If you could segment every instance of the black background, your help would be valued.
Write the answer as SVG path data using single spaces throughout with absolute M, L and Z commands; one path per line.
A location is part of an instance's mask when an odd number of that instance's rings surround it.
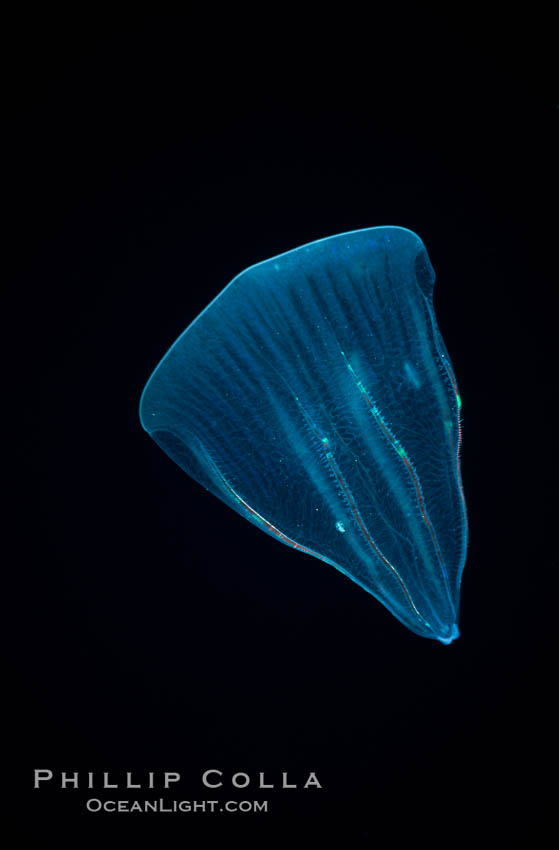
M 557 110 L 550 87 L 550 22 L 533 17 L 491 23 L 475 12 L 454 21 L 424 10 L 384 12 L 371 5 L 368 19 L 348 9 L 307 21 L 285 10 L 266 17 L 217 12 L 135 18 L 51 13 L 13 24 L 8 36 L 7 119 L 10 247 L 16 247 L 12 292 L 18 306 L 6 323 L 16 332 L 9 369 L 24 390 L 14 445 L 21 455 L 25 525 L 14 565 L 25 584 L 16 597 L 15 666 L 21 703 L 14 733 L 21 781 L 16 790 L 23 825 L 34 824 L 44 837 L 56 833 L 175 836 L 209 842 L 234 835 L 338 836 L 353 846 L 418 839 L 449 843 L 462 834 L 506 836 L 539 829 L 549 815 L 551 641 L 555 624 L 552 579 L 557 566 L 553 544 L 556 470 L 550 417 L 556 389 L 552 276 L 556 239 L 548 206 L 552 193 L 552 132 Z M 388 224 L 409 227 L 424 240 L 437 275 L 434 303 L 463 397 L 464 437 L 462 463 L 470 526 L 459 639 L 448 648 L 410 633 L 373 599 L 335 570 L 277 544 L 186 477 L 141 430 L 137 410 L 141 390 L 155 364 L 190 321 L 242 268 L 311 240 L 346 230 Z M 182 773 L 181 799 L 214 799 L 199 783 L 202 770 L 212 768 L 299 781 L 316 770 L 324 790 L 258 792 L 225 789 L 219 799 L 270 799 L 268 815 L 84 815 L 86 791 L 32 790 L 32 768 L 73 771 L 177 770 Z

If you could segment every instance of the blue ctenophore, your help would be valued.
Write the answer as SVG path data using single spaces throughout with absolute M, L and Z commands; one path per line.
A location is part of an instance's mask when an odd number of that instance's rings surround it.
M 397 227 L 376 227 L 336 235 L 307 244 L 246 269 L 236 277 L 185 330 L 152 373 L 141 398 L 140 417 L 144 429 L 183 470 L 249 521 L 286 545 L 331 564 L 374 596 L 413 632 L 448 644 L 457 637 L 460 582 L 466 556 L 467 521 L 460 471 L 460 399 L 450 360 L 436 322 L 433 305 L 434 272 L 421 239 L 411 231 Z

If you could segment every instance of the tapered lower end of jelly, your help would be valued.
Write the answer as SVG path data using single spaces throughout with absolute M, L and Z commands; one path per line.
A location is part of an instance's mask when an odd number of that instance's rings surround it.
M 448 634 L 438 636 L 438 640 L 445 645 L 449 644 L 459 637 L 459 630 L 457 625 L 453 624 L 450 628 Z

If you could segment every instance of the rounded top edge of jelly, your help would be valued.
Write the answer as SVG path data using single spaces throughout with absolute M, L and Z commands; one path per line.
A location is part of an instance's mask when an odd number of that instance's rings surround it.
M 267 266 L 283 259 L 291 258 L 298 254 L 313 252 L 328 244 L 332 246 L 345 240 L 356 242 L 376 236 L 379 244 L 389 244 L 395 240 L 399 240 L 401 248 L 406 243 L 409 248 L 415 247 L 419 253 L 426 250 L 423 241 L 414 231 L 400 226 L 392 225 L 383 225 L 346 231 L 319 238 L 302 244 L 252 264 L 246 267 L 229 282 L 232 283 L 240 277 L 263 266 Z

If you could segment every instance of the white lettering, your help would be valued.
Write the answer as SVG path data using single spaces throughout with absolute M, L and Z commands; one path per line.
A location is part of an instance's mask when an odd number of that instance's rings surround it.
M 297 784 L 288 784 L 287 781 L 288 774 L 287 772 L 283 772 L 282 777 L 283 775 L 283 783 L 282 787 L 285 789 L 289 789 L 287 788 L 293 789 L 297 788 Z
M 131 772 L 127 772 L 127 779 L 126 788 L 129 789 L 137 789 L 141 788 L 141 783 L 139 784 L 133 784 L 132 781 L 132 774 Z
M 243 773 L 236 773 L 232 778 L 232 783 L 234 787 L 240 788 L 244 788 L 248 786 L 250 782 L 250 778 L 247 774 Z M 245 781 L 241 782 L 240 778 L 244 777 Z
M 215 784 L 210 783 L 208 780 L 209 774 L 216 774 L 221 777 L 223 775 L 221 771 L 217 770 L 208 770 L 204 772 L 202 777 L 202 781 L 205 786 L 211 788 L 215 788 L 220 787 L 224 784 L 221 781 Z
M 262 771 L 259 775 L 260 777 L 260 782 L 259 787 L 262 789 L 269 789 L 274 788 L 273 782 L 272 784 L 265 784 L 264 779 L 265 779 L 265 775 Z
M 68 775 L 64 772 L 62 772 L 61 777 L 61 786 L 64 790 L 64 788 L 68 787 L 68 784 L 72 784 L 74 788 L 78 788 L 78 773 L 74 772 L 72 776 Z
M 39 783 L 43 781 L 48 781 L 52 779 L 53 775 L 52 771 L 48 770 L 34 770 L 34 787 L 35 789 L 39 787 Z
M 114 789 L 118 788 L 118 783 L 116 784 L 110 784 L 108 780 L 109 778 L 109 774 L 108 772 L 104 772 L 103 777 L 104 775 L 104 782 L 103 787 L 106 789 Z
M 311 772 L 305 784 L 304 788 L 312 787 L 322 788 L 322 787 L 315 773 Z

